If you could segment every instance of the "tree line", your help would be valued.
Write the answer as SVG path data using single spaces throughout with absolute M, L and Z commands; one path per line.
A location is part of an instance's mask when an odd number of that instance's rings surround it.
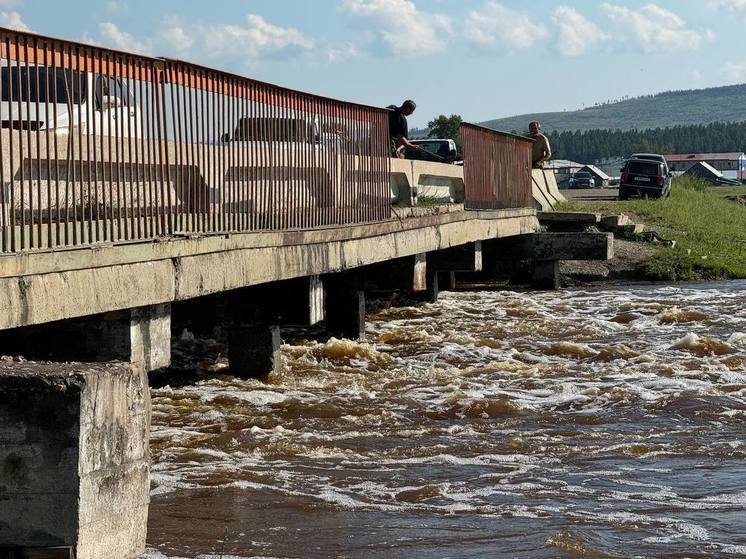
M 665 154 L 672 153 L 735 152 L 746 151 L 746 122 L 717 122 L 704 125 L 688 125 L 642 130 L 600 130 L 552 132 L 547 134 L 556 159 L 564 159 L 587 163 L 620 156 L 624 157 L 636 152 L 649 152 Z

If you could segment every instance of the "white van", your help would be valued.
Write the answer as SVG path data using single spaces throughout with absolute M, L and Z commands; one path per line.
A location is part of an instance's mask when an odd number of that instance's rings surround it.
M 22 63 L 18 66 L 5 63 L 0 69 L 0 115 L 2 127 L 29 130 L 53 130 L 64 133 L 69 131 L 70 126 L 82 126 L 84 134 L 110 135 L 123 137 L 141 136 L 141 119 L 140 110 L 134 96 L 122 79 L 89 72 L 55 69 Z M 56 118 L 54 103 L 56 99 Z

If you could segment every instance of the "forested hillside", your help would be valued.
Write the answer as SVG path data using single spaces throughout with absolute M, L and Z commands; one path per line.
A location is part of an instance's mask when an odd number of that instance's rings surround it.
M 484 126 L 503 131 L 524 131 L 531 120 L 539 120 L 545 132 L 605 129 L 618 129 L 623 130 L 663 128 L 678 125 L 708 124 L 714 122 L 731 122 L 746 121 L 746 84 L 697 90 L 676 91 L 606 103 L 576 111 L 572 111 L 526 114 L 483 122 Z
M 552 132 L 548 134 L 556 158 L 588 163 L 607 157 L 627 156 L 635 152 L 675 153 L 716 152 L 738 152 L 746 150 L 746 121 L 736 123 L 714 123 L 705 125 L 679 126 L 640 131 L 636 130 L 601 130 Z

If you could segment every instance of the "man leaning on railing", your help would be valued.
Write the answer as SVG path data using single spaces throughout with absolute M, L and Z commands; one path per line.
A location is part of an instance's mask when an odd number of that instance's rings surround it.
M 532 167 L 535 169 L 540 169 L 544 167 L 544 162 L 549 160 L 552 155 L 551 148 L 548 139 L 541 131 L 540 122 L 534 121 L 529 124 L 529 135 L 534 141 L 532 153 Z
M 417 104 L 412 100 L 405 100 L 400 107 L 393 105 L 388 106 L 389 111 L 389 125 L 392 147 L 392 155 L 395 157 L 404 158 L 406 148 L 415 149 L 415 146 L 408 141 L 408 125 L 406 117 L 414 113 Z

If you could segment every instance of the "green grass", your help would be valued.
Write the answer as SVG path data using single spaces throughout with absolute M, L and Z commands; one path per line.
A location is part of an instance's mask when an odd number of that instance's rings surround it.
M 725 199 L 721 189 L 713 189 L 703 182 L 686 177 L 680 177 L 674 180 L 671 198 L 659 200 L 631 200 L 623 202 L 591 202 L 587 203 L 569 202 L 563 203 L 556 209 L 564 211 L 600 211 L 607 215 L 625 213 L 644 223 L 663 237 L 676 240 L 676 248 L 663 248 L 644 264 L 644 270 L 649 279 L 660 280 L 683 281 L 714 279 L 746 278 L 746 207 Z M 728 193 L 746 192 L 744 187 Z

